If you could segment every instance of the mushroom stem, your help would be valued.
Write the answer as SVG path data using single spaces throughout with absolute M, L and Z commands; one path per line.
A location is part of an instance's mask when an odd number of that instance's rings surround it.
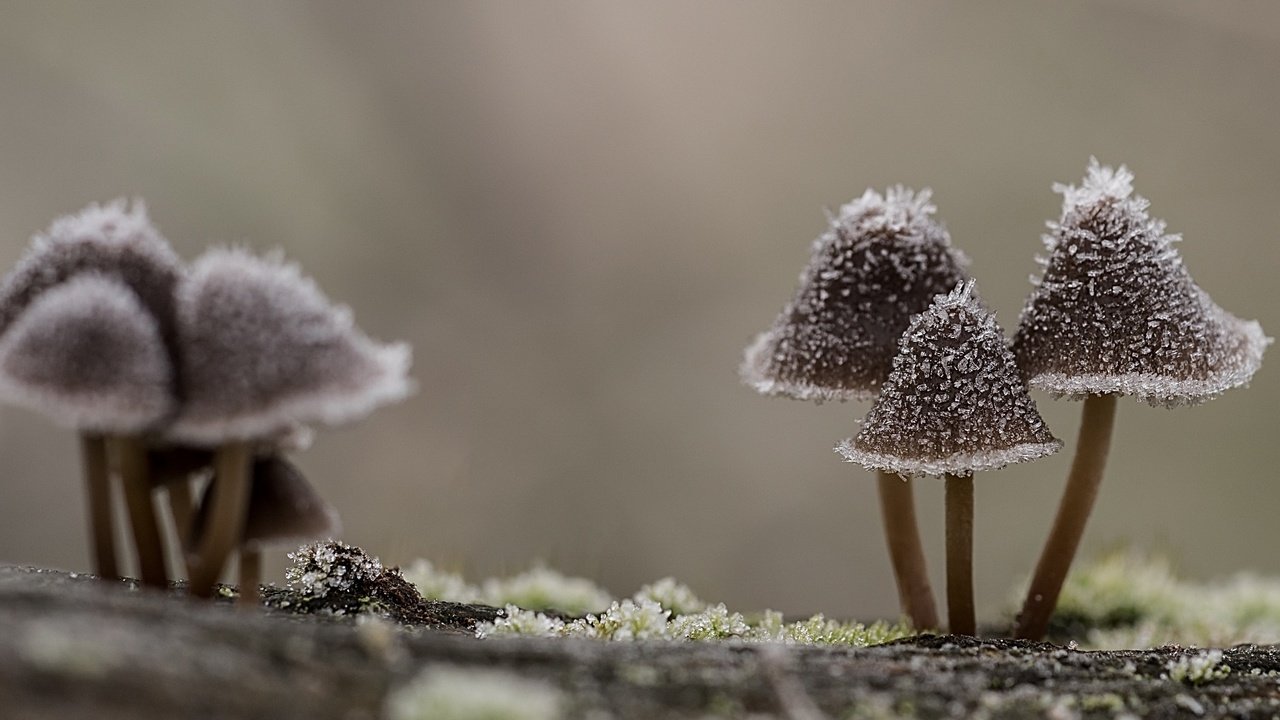
M 166 488 L 171 512 L 180 547 L 184 548 L 189 547 L 194 519 L 193 504 L 193 498 L 191 490 L 190 479 L 184 478 L 170 483 Z
M 240 553 L 239 564 L 239 603 L 245 607 L 256 607 L 260 601 L 260 594 L 259 587 L 262 575 L 261 568 L 262 555 L 260 551 L 242 548 Z
M 1039 640 L 1045 636 L 1062 587 L 1078 547 L 1101 482 L 1109 449 L 1114 422 L 1117 394 L 1088 395 L 1084 401 L 1081 425 L 1076 453 L 1054 523 L 1039 560 L 1015 627 L 1015 638 Z
M 901 608 L 916 629 L 927 630 L 939 627 L 938 617 L 916 518 L 912 480 L 884 471 L 878 471 L 878 481 L 881 510 L 888 548 L 899 595 Z
M 141 578 L 144 585 L 163 588 L 168 586 L 168 577 L 163 545 L 155 508 L 146 447 L 140 438 L 131 436 L 115 438 L 115 450 L 125 498 L 130 518 Z
M 107 442 L 101 434 L 82 433 L 80 438 L 83 472 L 86 484 L 95 573 L 102 579 L 113 580 L 120 578 L 116 555 L 110 481 L 107 456 Z
M 971 636 L 976 634 L 972 571 L 973 519 L 973 477 L 962 477 L 947 473 L 945 483 L 946 551 L 948 613 L 950 633 Z
M 249 496 L 249 476 L 251 455 L 248 443 L 241 441 L 232 441 L 219 448 L 214 459 L 215 476 L 208 521 L 203 530 L 194 555 L 189 561 L 191 594 L 198 597 L 210 597 L 229 556 L 239 541 L 242 533 Z

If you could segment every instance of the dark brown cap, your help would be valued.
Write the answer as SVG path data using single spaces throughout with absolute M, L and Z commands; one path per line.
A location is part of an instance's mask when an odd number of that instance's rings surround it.
M 1081 186 L 1054 186 L 1064 196 L 1061 220 L 1051 223 L 1044 239 L 1049 255 L 1039 259 L 1044 270 L 1024 308 L 1012 345 L 1020 367 L 1032 387 L 1075 400 L 1091 394 L 1130 394 L 1155 405 L 1195 404 L 1247 382 L 1260 366 L 1266 346 L 1271 342 L 1256 321 L 1243 321 L 1216 305 L 1195 283 L 1173 244 L 1181 238 L 1165 233 L 1165 223 L 1148 215 L 1148 200 L 1133 194 L 1133 174 L 1123 166 L 1113 170 L 1092 159 Z
M 273 455 L 256 459 L 252 465 L 251 489 L 242 537 L 241 546 L 250 550 L 259 550 L 267 546 L 308 542 L 329 537 L 340 532 L 340 521 L 334 508 L 322 498 L 297 467 L 282 457 Z M 212 482 L 206 491 L 192 537 L 198 538 L 207 521 L 208 498 L 212 491 Z
M 0 393 L 6 400 L 50 416 L 58 423 L 85 431 L 124 433 L 143 431 L 173 410 L 172 367 L 155 320 L 129 288 L 117 280 L 94 273 L 83 273 L 35 296 L 0 340 Z
M 904 476 L 953 474 L 964 476 L 976 471 L 993 470 L 1012 463 L 1032 460 L 1056 452 L 1062 444 L 1050 433 L 1020 377 L 1002 331 L 992 313 L 983 308 L 972 295 L 973 280 L 947 294 L 938 296 L 932 306 L 914 319 L 902 337 L 892 371 L 856 438 L 842 442 L 836 449 L 848 461 Z
M 842 207 L 829 228 L 813 245 L 811 258 L 792 301 L 785 307 L 770 330 L 758 336 L 748 348 L 739 372 L 744 382 L 762 393 L 816 401 L 873 398 L 888 376 L 899 338 L 913 315 L 923 311 L 937 294 L 949 292 L 957 283 L 968 278 L 966 257 L 952 246 L 947 230 L 935 219 L 928 189 L 917 192 L 899 186 L 888 189 L 883 196 L 870 188 L 860 198 Z
M 334 424 L 356 419 L 383 404 L 403 399 L 413 388 L 406 374 L 411 358 L 407 344 L 382 345 L 371 340 L 354 325 L 349 309 L 331 304 L 311 280 L 277 257 L 261 259 L 239 249 L 214 249 L 195 261 L 177 291 L 184 406 L 169 434 L 175 442 L 206 445 L 278 435 L 314 423 Z

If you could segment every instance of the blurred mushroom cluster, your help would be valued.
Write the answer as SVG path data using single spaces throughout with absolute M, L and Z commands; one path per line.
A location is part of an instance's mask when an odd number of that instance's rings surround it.
M 875 399 L 858 435 L 835 448 L 845 459 L 877 471 L 885 532 L 903 613 L 920 630 L 939 627 L 917 527 L 910 477 L 945 476 L 947 592 L 950 631 L 970 635 L 976 631 L 972 584 L 972 472 L 1040 458 L 1061 448 L 1037 412 L 1029 387 L 1084 402 L 1082 427 L 1063 499 L 1014 630 L 1020 638 L 1042 639 L 1078 545 L 1103 472 L 1117 395 L 1130 394 L 1157 405 L 1195 404 L 1250 381 L 1271 341 L 1256 322 L 1240 320 L 1216 305 L 1192 280 L 1163 224 L 1147 215 L 1148 201 L 1133 194 L 1131 172 L 1092 161 L 1081 186 L 1054 185 L 1064 197 L 1062 216 L 1043 238 L 1049 253 L 1011 341 L 974 294 L 964 255 L 951 247 L 949 234 L 934 219 L 928 192 L 894 188 L 882 195 L 870 189 L 831 219 L 831 228 L 817 240 L 796 294 L 770 329 L 748 346 L 741 369 L 743 381 L 763 394 L 814 400 Z
M 262 547 L 321 538 L 337 532 L 337 515 L 285 455 L 306 446 L 314 426 L 348 422 L 411 393 L 408 346 L 373 342 L 354 325 L 349 309 L 330 303 L 313 282 L 279 256 L 258 257 L 241 250 L 214 248 L 185 265 L 149 220 L 142 203 L 119 200 L 54 221 L 0 284 L 0 399 L 44 414 L 79 433 L 95 569 L 102 578 L 120 578 L 122 565 L 115 543 L 113 485 L 124 500 L 139 574 L 145 586 L 168 586 L 168 555 L 177 554 L 187 572 L 191 595 L 210 596 L 231 555 L 238 552 L 242 601 L 256 603 Z M 166 548 L 156 496 L 165 496 L 181 548 Z

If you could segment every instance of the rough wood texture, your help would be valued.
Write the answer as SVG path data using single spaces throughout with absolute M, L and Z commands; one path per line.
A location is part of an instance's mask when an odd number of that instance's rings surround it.
M 929 636 L 871 649 L 806 648 L 712 643 L 607 643 L 583 640 L 473 639 L 465 628 L 494 613 L 492 608 L 412 601 L 420 629 L 402 632 L 385 623 L 354 623 L 347 617 L 304 616 L 237 610 L 231 603 L 198 601 L 52 571 L 0 565 L 0 716 L 36 720 L 92 717 L 101 720 L 186 717 L 356 720 L 380 718 L 385 695 L 433 664 L 504 669 L 551 683 L 567 692 L 572 718 L 816 717 L 815 708 L 833 718 L 896 717 L 1117 717 L 1126 712 L 1145 717 L 1270 717 L 1280 709 L 1280 682 L 1265 673 L 1280 670 L 1280 652 L 1270 647 L 1244 646 L 1226 651 L 1222 660 L 1232 668 L 1228 676 L 1197 685 L 1165 678 L 1170 662 L 1195 652 L 1174 648 L 1141 652 L 1078 652 L 1040 643 Z

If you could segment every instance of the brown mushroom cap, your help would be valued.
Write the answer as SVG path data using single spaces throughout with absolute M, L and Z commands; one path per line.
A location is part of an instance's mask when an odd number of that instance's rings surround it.
M 348 309 L 332 305 L 311 280 L 278 258 L 262 259 L 240 250 L 213 249 L 197 260 L 178 288 L 179 333 L 184 383 L 184 406 L 169 434 L 176 442 L 210 444 L 267 437 L 314 423 L 336 424 L 360 417 L 378 406 L 404 398 L 413 388 L 406 375 L 410 359 L 409 348 L 404 344 L 384 345 L 373 342 L 355 327 Z
M 842 207 L 829 229 L 814 243 L 811 258 L 792 301 L 785 307 L 770 330 L 758 336 L 748 348 L 739 372 L 744 382 L 763 394 L 817 400 L 873 398 L 888 376 L 899 338 L 914 315 L 926 309 L 934 296 L 948 292 L 967 277 L 967 258 L 952 246 L 947 230 L 933 218 L 936 208 L 929 202 L 930 192 L 893 187 L 883 195 L 869 188 L 862 197 Z
M 255 459 L 252 468 L 252 484 L 241 542 L 242 547 L 249 550 L 260 550 L 267 546 L 308 542 L 325 538 L 340 532 L 340 521 L 335 509 L 321 497 L 296 466 L 280 456 L 273 455 Z M 198 538 L 207 522 L 209 505 L 207 501 L 212 489 L 211 485 L 207 490 L 191 537 Z
M 939 295 L 932 306 L 914 319 L 902 337 L 892 371 L 856 438 L 842 442 L 836 449 L 847 460 L 874 469 L 907 476 L 952 474 L 962 476 L 1052 454 L 1062 446 L 1045 425 L 1019 376 L 1016 364 L 993 314 L 981 307 L 972 294 L 973 280 L 947 295 Z
M 129 288 L 116 280 L 86 272 L 36 296 L 0 340 L 0 395 L 15 403 L 49 415 L 60 424 L 85 431 L 127 433 L 141 431 L 169 413 L 174 403 L 171 392 L 172 368 L 155 320 Z
M 1049 256 L 1039 259 L 1044 271 L 1024 308 L 1012 345 L 1019 364 L 1031 387 L 1076 400 L 1091 394 L 1127 393 L 1155 405 L 1195 404 L 1247 382 L 1260 366 L 1266 346 L 1271 342 L 1256 321 L 1243 321 L 1216 305 L 1192 279 L 1173 243 L 1181 238 L 1165 233 L 1165 223 L 1148 215 L 1148 200 L 1133 194 L 1133 174 L 1123 166 L 1113 170 L 1092 159 L 1081 187 L 1055 185 L 1064 196 L 1062 217 L 1044 238 Z

